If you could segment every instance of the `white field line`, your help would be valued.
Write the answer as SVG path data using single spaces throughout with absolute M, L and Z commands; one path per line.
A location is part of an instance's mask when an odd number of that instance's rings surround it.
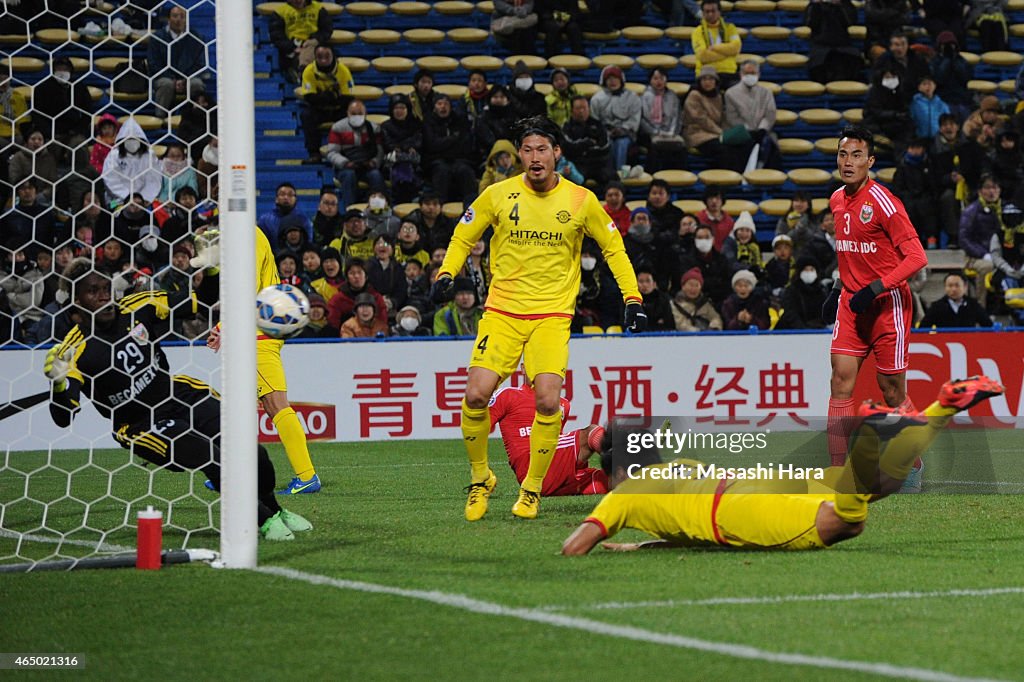
M 785 603 L 812 602 L 834 602 L 888 600 L 904 600 L 959 597 L 982 597 L 1024 594 L 1024 587 L 1010 587 L 971 589 L 956 589 L 941 591 L 903 591 L 868 593 L 828 593 L 803 595 L 797 594 L 750 597 L 722 597 L 687 600 L 661 600 L 622 602 L 601 602 L 588 604 L 547 606 L 538 609 L 545 611 L 589 610 L 612 610 L 660 607 L 736 605 L 771 605 Z
M 266 566 L 254 569 L 258 572 L 316 585 L 366 593 L 383 594 L 418 600 L 480 614 L 511 618 L 618 638 L 707 652 L 735 658 L 788 665 L 862 672 L 886 677 L 934 682 L 952 682 L 979 681 L 984 678 L 968 678 L 928 669 L 892 665 L 886 663 L 848 660 L 794 653 L 776 652 L 749 646 L 694 638 L 543 611 L 538 609 L 510 607 L 454 593 L 408 589 L 379 584 L 333 578 L 282 567 Z
M 65 539 L 49 536 L 45 536 L 22 533 L 5 529 L 0 529 L 0 537 L 8 538 L 22 541 L 23 542 L 33 542 L 55 544 L 62 544 L 90 548 L 97 552 L 112 553 L 117 553 L 134 552 L 137 548 L 98 542 L 92 542 L 84 540 L 77 540 Z

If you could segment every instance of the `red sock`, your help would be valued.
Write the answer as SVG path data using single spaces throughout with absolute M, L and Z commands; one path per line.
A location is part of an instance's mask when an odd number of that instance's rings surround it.
M 853 420 L 856 414 L 854 398 L 839 400 L 830 398 L 829 403 L 827 425 L 828 446 L 832 466 L 842 466 L 845 462 L 848 445 L 848 437 L 852 428 Z

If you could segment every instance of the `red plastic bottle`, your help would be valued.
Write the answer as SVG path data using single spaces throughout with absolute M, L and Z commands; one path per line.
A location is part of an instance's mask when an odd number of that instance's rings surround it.
M 137 558 L 136 565 L 137 569 L 154 570 L 161 568 L 162 532 L 162 512 L 149 505 L 146 510 L 139 510 L 137 517 Z

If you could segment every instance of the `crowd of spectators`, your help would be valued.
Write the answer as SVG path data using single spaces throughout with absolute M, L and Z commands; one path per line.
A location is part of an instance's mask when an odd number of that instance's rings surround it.
M 716 0 L 655 2 L 673 21 L 693 23 L 694 86 L 680 98 L 668 85 L 668 72 L 655 67 L 638 95 L 617 65 L 602 69 L 594 96 L 583 96 L 566 69 L 550 70 L 550 90 L 542 95 L 526 62 L 513 64 L 504 83 L 488 81 L 496 75 L 471 70 L 463 96 L 453 98 L 435 89 L 435 74 L 422 68 L 411 77 L 412 92 L 390 97 L 387 120 L 377 124 L 353 94 L 354 78 L 330 45 L 331 19 L 315 0 L 286 0 L 269 15 L 269 34 L 279 53 L 280 74 L 296 84 L 307 164 L 329 166 L 335 186 L 324 188 L 311 218 L 289 182 L 276 187 L 274 207 L 257 221 L 275 249 L 282 278 L 306 290 L 314 306 L 313 323 L 304 333 L 317 336 L 460 335 L 473 333 L 489 280 L 487 242 L 479 244 L 464 267 L 453 303 L 436 310 L 426 295 L 455 225 L 441 210 L 447 202 L 470 203 L 485 187 L 521 172 L 509 129 L 517 118 L 543 113 L 562 128 L 564 145 L 558 172 L 602 196 L 637 272 L 653 329 L 820 328 L 816 306 L 835 269 L 834 228 L 829 214 L 813 215 L 811 197 L 797 192 L 771 240 L 760 243 L 750 215 L 729 216 L 721 190 L 709 187 L 697 214 L 685 214 L 672 204 L 670 186 L 657 179 L 648 185 L 646 206 L 629 210 L 622 180 L 687 166 L 687 154 L 698 154 L 711 169 L 781 168 L 771 90 L 761 87 L 758 61 L 739 61 L 743 40 Z M 0 86 L 3 185 L 13 203 L 0 217 L 5 253 L 0 338 L 39 344 L 60 336 L 67 306 L 56 283 L 66 258 L 85 254 L 116 276 L 122 290 L 149 286 L 188 287 L 200 276 L 185 268 L 195 234 L 216 222 L 216 104 L 206 89 L 207 41 L 189 29 L 186 10 L 165 4 L 161 27 L 150 36 L 144 65 L 145 85 L 157 116 L 181 116 L 173 135 L 151 140 L 135 119 L 95 110 L 84 80 L 67 57 L 55 52 L 49 76 L 33 86 L 31 103 L 5 79 Z M 892 189 L 904 201 L 926 247 L 964 248 L 966 275 L 982 310 L 995 311 L 1002 300 L 987 301 L 986 290 L 1007 291 L 1024 282 L 1024 238 L 1016 205 L 1024 203 L 1020 146 L 1024 114 L 1007 111 L 998 97 L 976 98 L 967 86 L 973 70 L 960 53 L 969 28 L 978 30 L 985 49 L 1006 47 L 1004 3 L 943 3 L 911 0 L 867 0 L 864 9 L 868 36 L 862 49 L 853 48 L 847 29 L 857 20 L 851 0 L 813 0 L 804 20 L 812 28 L 809 73 L 814 80 L 858 79 L 869 83 L 863 122 L 880 137 L 880 154 L 897 165 Z M 582 16 L 576 3 L 557 0 L 495 0 L 491 28 L 499 43 L 523 55 L 582 51 L 582 32 L 634 22 L 635 9 L 622 2 L 597 2 Z M 592 243 L 586 245 L 575 328 L 618 325 L 622 306 L 614 281 Z M 148 27 L 145 2 L 126 10 L 124 21 Z M 928 35 L 891 28 L 910 25 L 915 11 Z M 411 201 L 419 208 L 400 218 L 391 206 Z

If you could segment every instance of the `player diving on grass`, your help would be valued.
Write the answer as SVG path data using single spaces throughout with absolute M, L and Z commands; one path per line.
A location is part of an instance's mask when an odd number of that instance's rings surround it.
M 436 304 L 451 299 L 455 275 L 463 266 L 471 250 L 489 227 L 494 228 L 490 244 L 492 280 L 471 355 L 461 417 L 463 438 L 472 471 L 464 517 L 471 522 L 482 518 L 498 480 L 488 466 L 489 400 L 499 384 L 515 370 L 522 356 L 528 373 L 534 380 L 535 412 L 530 431 L 530 462 L 511 513 L 523 519 L 536 518 L 544 479 L 557 448 L 561 424 L 560 395 L 567 366 L 570 325 L 580 284 L 580 255 L 583 238 L 588 235 L 598 243 L 625 299 L 625 328 L 634 333 L 647 329 L 640 293 L 619 232 L 593 193 L 559 175 L 554 168 L 561 154 L 559 130 L 544 116 L 517 121 L 513 141 L 526 172 L 488 187 L 466 211 L 456 229 L 430 294 Z
M 957 413 L 1003 392 L 1003 386 L 984 376 L 944 383 L 937 400 L 919 413 L 869 402 L 860 407 L 861 426 L 855 433 L 845 465 L 825 469 L 823 481 L 771 481 L 743 479 L 696 478 L 697 462 L 688 459 L 662 464 L 656 449 L 644 449 L 630 462 L 627 448 L 616 448 L 620 456 L 613 459 L 611 446 L 605 448 L 601 460 L 613 489 L 563 544 L 563 555 L 583 555 L 624 528 L 635 528 L 659 539 L 641 543 L 605 544 L 605 548 L 618 551 L 666 547 L 719 547 L 800 550 L 823 548 L 857 536 L 864 530 L 869 504 L 898 491 L 918 458 Z M 651 469 L 666 470 L 683 464 L 691 478 L 657 478 L 641 473 Z M 804 492 L 795 491 L 794 484 L 804 488 Z
M 102 416 L 110 418 L 114 439 L 133 454 L 168 471 L 202 470 L 217 491 L 220 487 L 220 396 L 202 381 L 186 375 L 173 375 L 159 341 L 170 333 L 174 317 L 185 318 L 196 315 L 199 303 L 195 294 L 148 291 L 129 295 L 114 303 L 111 280 L 107 275 L 94 271 L 89 259 L 79 258 L 72 261 L 63 272 L 63 283 L 83 321 L 71 329 L 62 342 L 49 350 L 43 370 L 51 383 L 50 415 L 57 426 L 68 427 L 79 410 L 82 396 L 87 397 Z M 264 447 L 258 447 L 258 523 L 261 536 L 269 540 L 294 540 L 294 532 L 312 530 L 312 525 L 300 515 L 283 510 L 275 498 L 275 469 Z M 216 301 L 216 288 L 210 298 Z
M 555 496 L 601 494 L 608 493 L 607 477 L 602 469 L 588 467 L 589 459 L 601 450 L 600 444 L 605 432 L 603 426 L 589 425 L 584 428 L 559 435 L 556 450 L 543 481 L 540 493 L 544 497 Z M 494 394 L 488 404 L 491 427 L 498 426 L 512 471 L 521 484 L 528 474 L 530 463 L 530 437 L 535 416 L 536 400 L 531 381 L 527 378 L 527 383 L 518 387 L 503 387 Z M 563 397 L 560 401 L 562 428 L 569 416 L 570 402 Z
M 321 488 L 321 482 L 311 461 L 305 433 L 299 420 L 287 397 L 287 384 L 281 357 L 282 339 L 275 339 L 257 332 L 257 396 L 264 410 L 272 419 L 295 475 L 288 485 L 277 493 L 282 495 L 318 493 Z M 256 272 L 257 292 L 281 282 L 272 248 L 261 229 L 254 228 L 256 245 Z M 189 261 L 193 268 L 204 269 L 207 276 L 217 277 L 220 263 L 219 231 L 209 230 L 196 238 L 197 255 Z M 219 323 L 210 333 L 206 344 L 215 351 L 219 351 L 221 342 Z
M 874 161 L 874 139 L 870 132 L 860 127 L 848 127 L 842 131 L 837 154 L 837 165 L 843 185 L 832 194 L 829 205 L 835 222 L 835 247 L 840 275 L 821 312 L 826 324 L 834 323 L 831 347 L 831 392 L 828 410 L 828 433 L 830 457 L 833 465 L 841 465 L 846 454 L 850 423 L 855 415 L 853 391 L 861 365 L 870 351 L 875 357 L 877 383 L 887 406 L 914 410 L 906 392 L 906 371 L 908 366 L 909 334 L 913 308 L 908 279 L 927 264 L 927 258 L 904 206 L 889 190 L 868 176 Z M 921 468 L 917 465 L 908 479 L 907 492 L 920 491 Z

